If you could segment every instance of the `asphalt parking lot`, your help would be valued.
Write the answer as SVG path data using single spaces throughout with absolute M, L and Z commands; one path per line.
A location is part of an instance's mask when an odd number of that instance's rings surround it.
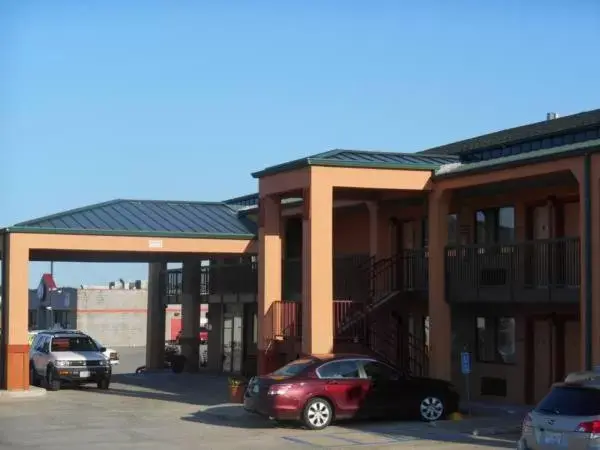
M 244 413 L 240 406 L 226 403 L 226 377 L 206 374 L 184 374 L 160 373 L 136 375 L 132 372 L 144 362 L 144 349 L 121 349 L 122 364 L 116 368 L 110 391 L 99 391 L 93 387 L 49 392 L 45 397 L 38 399 L 3 401 L 0 405 L 0 450 L 41 448 L 48 450 L 111 449 L 223 449 L 333 448 L 424 448 L 458 449 L 515 448 L 515 436 L 474 437 L 464 428 L 408 422 L 400 423 L 363 423 L 341 424 L 320 432 L 308 431 L 293 427 L 285 428 L 275 427 L 273 423 Z

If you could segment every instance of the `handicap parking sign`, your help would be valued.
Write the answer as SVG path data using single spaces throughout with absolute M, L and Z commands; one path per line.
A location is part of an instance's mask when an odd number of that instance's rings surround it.
M 471 373 L 471 354 L 468 352 L 461 352 L 461 370 L 462 374 L 466 375 Z

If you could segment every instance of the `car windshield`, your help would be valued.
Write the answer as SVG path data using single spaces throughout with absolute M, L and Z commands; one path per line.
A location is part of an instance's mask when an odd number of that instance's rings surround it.
M 600 415 L 600 390 L 592 388 L 588 388 L 580 386 L 558 386 L 553 388 L 549 394 L 542 400 L 536 408 L 536 411 L 543 414 L 548 414 L 572 416 L 591 416 Z
M 99 349 L 92 339 L 88 337 L 75 336 L 73 337 L 56 337 L 52 339 L 51 347 L 51 351 L 55 352 L 66 351 L 98 351 Z
M 278 376 L 291 377 L 299 374 L 309 367 L 314 364 L 314 360 L 310 359 L 300 359 L 287 364 L 272 373 L 272 375 Z

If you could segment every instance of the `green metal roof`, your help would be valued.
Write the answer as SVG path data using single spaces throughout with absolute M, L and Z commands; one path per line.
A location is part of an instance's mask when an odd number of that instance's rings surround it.
M 161 201 L 147 200 L 127 200 L 119 199 L 95 204 L 19 223 L 6 230 L 16 232 L 24 232 L 129 236 L 170 237 L 189 237 L 223 239 L 253 239 L 256 235 L 256 223 L 245 217 L 239 217 L 236 210 L 222 203 L 214 202 Z
M 577 156 L 587 153 L 600 151 L 600 139 L 588 141 L 524 153 L 464 164 L 458 163 L 454 166 L 448 166 L 436 172 L 434 179 L 446 178 L 474 173 L 485 172 L 511 167 L 520 166 L 536 163 Z
M 490 147 L 505 146 L 531 139 L 536 139 L 587 127 L 600 125 L 600 109 L 596 109 L 575 114 L 515 127 L 435 147 L 419 152 L 419 154 L 426 155 L 431 154 L 444 155 L 457 154 Z
M 269 175 L 310 166 L 351 167 L 366 168 L 389 169 L 422 170 L 434 170 L 445 164 L 458 161 L 458 157 L 451 155 L 423 155 L 412 153 L 379 152 L 337 149 L 269 167 L 251 175 L 255 178 L 260 178 Z

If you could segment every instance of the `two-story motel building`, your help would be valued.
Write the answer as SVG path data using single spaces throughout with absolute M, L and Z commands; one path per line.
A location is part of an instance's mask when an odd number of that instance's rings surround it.
M 472 397 L 530 404 L 544 395 L 549 385 L 569 372 L 600 363 L 600 258 L 600 109 L 510 129 L 416 153 L 388 153 L 334 150 L 254 172 L 259 193 L 221 202 L 168 202 L 117 200 L 25 222 L 3 230 L 3 388 L 24 389 L 28 388 L 27 321 L 27 261 L 149 261 L 149 284 L 147 363 L 161 365 L 165 298 L 180 297 L 183 314 L 184 350 L 196 371 L 198 303 L 209 303 L 209 367 L 225 371 L 261 373 L 302 354 L 320 354 L 335 351 L 357 351 L 375 354 L 414 373 L 450 379 L 461 385 L 459 353 L 466 350 L 473 354 Z M 166 262 L 184 261 L 182 271 L 166 271 Z

